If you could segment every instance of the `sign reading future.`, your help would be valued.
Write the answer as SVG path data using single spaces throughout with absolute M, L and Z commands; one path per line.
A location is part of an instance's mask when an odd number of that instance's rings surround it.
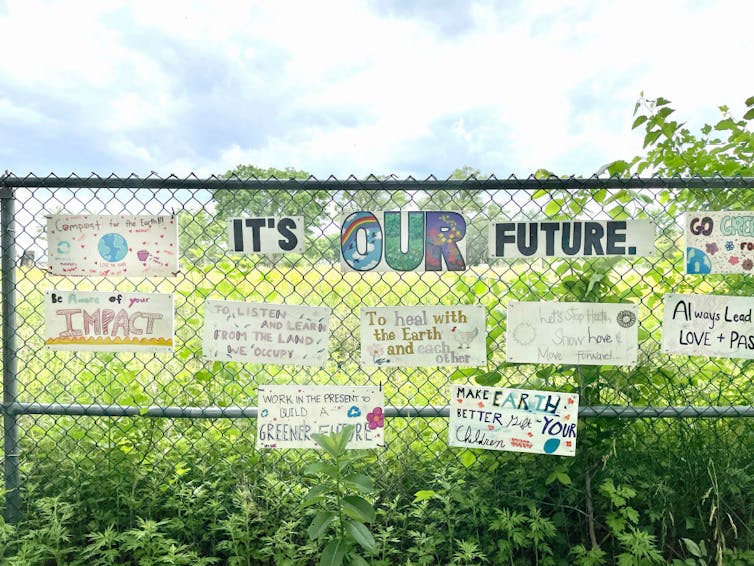
M 528 222 L 502 222 L 490 224 L 489 243 L 489 256 L 495 258 L 562 257 L 625 256 L 633 257 L 653 255 L 656 226 L 651 220 L 626 220 L 620 221 L 608 220 L 606 221 L 550 221 Z
M 736 273 L 743 274 L 752 273 L 754 269 L 754 211 L 735 211 L 717 212 L 687 212 L 685 216 L 685 225 L 686 247 L 685 254 L 687 274 L 723 274 Z

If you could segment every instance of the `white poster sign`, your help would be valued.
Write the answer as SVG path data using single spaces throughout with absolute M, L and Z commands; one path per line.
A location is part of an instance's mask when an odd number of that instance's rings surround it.
M 638 348 L 637 306 L 632 304 L 541 302 L 510 302 L 507 311 L 507 361 L 517 363 L 535 363 L 597 365 L 632 365 L 636 363 Z
M 52 215 L 47 222 L 47 234 L 49 263 L 48 270 L 52 275 L 83 276 L 172 276 L 179 271 L 178 254 L 177 221 L 176 216 L 120 215 Z
M 569 456 L 575 456 L 579 398 L 578 394 L 464 385 L 451 385 L 449 431 L 449 446 Z
M 367 366 L 401 366 L 406 367 L 429 366 L 448 366 L 471 367 L 486 365 L 486 315 L 483 305 L 457 305 L 445 306 L 362 307 L 360 321 L 361 343 L 361 364 Z
M 266 448 L 316 448 L 317 444 L 311 437 L 312 433 L 331 434 L 339 431 L 349 424 L 355 427 L 347 447 L 354 449 L 384 447 L 384 394 L 378 387 L 360 386 L 260 385 L 258 391 L 257 445 Z
M 214 360 L 311 366 L 324 366 L 327 360 L 331 309 L 324 307 L 255 303 L 234 301 L 206 300 L 205 305 L 205 315 L 203 345 L 203 354 L 206 359 Z
M 664 312 L 662 332 L 662 351 L 675 354 L 754 359 L 754 325 L 751 314 L 754 310 L 754 297 L 689 294 L 667 294 L 664 298 Z
M 686 212 L 685 219 L 686 250 L 685 252 L 686 274 L 750 274 L 754 268 L 754 211 L 709 211 L 707 212 Z
M 495 258 L 536 258 L 545 257 L 560 258 L 612 256 L 622 256 L 633 257 L 654 255 L 656 226 L 652 220 L 586 220 L 577 221 L 499 222 L 490 224 L 489 237 L 489 256 Z
M 45 292 L 45 344 L 50 350 L 116 352 L 124 351 L 141 352 L 170 352 L 173 348 L 174 320 L 173 313 L 173 298 L 172 294 L 151 293 L 71 291 L 54 290 Z
M 305 232 L 303 216 L 271 216 L 267 217 L 228 218 L 227 227 L 229 245 L 228 249 L 232 252 L 247 254 L 260 254 L 265 255 L 289 253 L 304 253 Z

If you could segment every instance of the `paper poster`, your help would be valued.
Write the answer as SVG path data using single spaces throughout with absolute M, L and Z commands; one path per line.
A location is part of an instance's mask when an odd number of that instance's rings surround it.
M 686 212 L 685 219 L 686 252 L 686 274 L 726 274 L 731 273 L 744 274 L 751 273 L 754 266 L 754 211 L 716 211 L 714 212 Z
M 285 217 L 271 216 L 269 217 L 258 217 L 228 218 L 227 223 L 227 228 L 229 243 L 228 249 L 232 252 L 248 254 L 259 254 L 266 255 L 288 253 L 304 253 L 304 216 L 295 216 Z
M 495 258 L 535 258 L 546 257 L 561 258 L 576 257 L 621 256 L 633 257 L 654 255 L 656 227 L 655 222 L 648 220 L 607 220 L 603 221 L 549 221 L 527 222 L 499 222 L 490 224 L 489 241 L 489 256 Z
M 49 264 L 48 269 L 52 275 L 85 276 L 173 276 L 179 271 L 177 229 L 177 220 L 175 216 L 121 215 L 52 215 L 47 222 L 47 233 Z
M 204 316 L 203 352 L 205 359 L 214 360 L 277 364 L 281 365 L 324 366 L 327 360 L 331 309 L 326 307 L 255 303 L 234 301 L 206 300 Z
M 429 366 L 448 366 L 471 367 L 486 365 L 486 315 L 483 305 L 457 305 L 449 306 L 362 307 L 360 319 L 361 345 L 361 364 L 365 366 L 401 366 L 406 367 Z
M 510 302 L 507 311 L 507 361 L 517 363 L 532 363 L 598 365 L 635 365 L 637 357 L 638 339 L 637 306 L 632 304 L 595 303 L 531 302 Z
M 754 308 L 754 298 L 733 296 L 690 294 L 667 294 L 664 298 L 664 311 L 662 333 L 662 351 L 675 354 L 735 358 L 754 359 L 754 324 L 751 319 Z
M 355 429 L 347 446 L 353 449 L 384 447 L 384 394 L 378 387 L 360 386 L 261 385 L 258 390 L 257 446 L 267 448 L 316 448 L 317 444 L 311 437 L 312 433 L 331 434 L 339 431 L 347 425 L 353 425 Z
M 466 221 L 462 213 L 450 211 L 382 211 L 378 212 L 360 211 L 347 216 L 342 220 L 340 240 L 341 250 L 341 268 L 345 271 L 405 272 L 410 271 L 462 271 L 466 269 Z
M 52 350 L 68 351 L 131 352 L 171 352 L 173 348 L 174 320 L 173 313 L 173 298 L 172 294 L 152 293 L 72 291 L 52 290 L 45 293 L 45 345 Z
M 577 426 L 579 398 L 577 394 L 503 388 L 462 385 L 453 384 L 451 388 L 451 397 L 449 427 L 449 446 L 568 456 L 574 456 L 576 451 Z

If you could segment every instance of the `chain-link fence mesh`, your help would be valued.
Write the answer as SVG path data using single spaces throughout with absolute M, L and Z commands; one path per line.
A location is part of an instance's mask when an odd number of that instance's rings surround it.
M 656 455 L 633 484 L 657 490 L 656 498 L 670 497 L 666 490 L 682 490 L 673 480 L 684 467 L 686 480 L 708 485 L 711 468 L 730 465 L 734 443 L 709 444 L 708 438 L 752 438 L 751 417 L 754 392 L 751 361 L 666 355 L 660 352 L 662 295 L 675 291 L 751 296 L 754 285 L 746 276 L 685 276 L 681 212 L 691 210 L 745 209 L 754 206 L 750 179 L 571 179 L 365 180 L 280 180 L 36 177 L 5 177 L 3 201 L 14 200 L 13 226 L 3 226 L 13 244 L 15 329 L 15 344 L 4 335 L 5 355 L 16 355 L 16 390 L 9 390 L 7 358 L 4 412 L 18 421 L 21 512 L 29 511 L 36 498 L 74 490 L 94 525 L 118 510 L 133 516 L 170 486 L 183 485 L 186 506 L 172 510 L 189 521 L 196 506 L 233 506 L 234 489 L 273 469 L 282 483 L 265 489 L 286 491 L 286 483 L 312 455 L 305 451 L 258 451 L 254 448 L 256 392 L 261 383 L 382 385 L 386 398 L 386 448 L 378 463 L 390 490 L 421 489 L 420 480 L 400 473 L 438 464 L 447 452 L 447 405 L 451 379 L 471 382 L 482 372 L 498 372 L 501 386 L 581 392 L 582 396 L 579 453 L 575 459 L 518 456 L 507 453 L 450 452 L 481 473 L 495 475 L 500 466 L 572 471 L 573 486 L 561 482 L 562 495 L 548 496 L 555 507 L 570 500 L 569 490 L 585 490 L 574 470 L 594 476 L 607 467 L 635 463 L 642 453 Z M 359 310 L 365 306 L 484 304 L 489 328 L 505 328 L 505 307 L 510 301 L 628 301 L 639 305 L 639 357 L 635 367 L 505 365 L 505 333 L 496 334 L 487 368 L 460 371 L 455 368 L 370 368 L 359 365 Z M 55 214 L 178 214 L 181 273 L 171 278 L 54 277 L 46 273 L 45 217 Z M 44 349 L 43 292 L 51 289 L 174 293 L 176 349 L 173 354 L 54 352 Z M 468 220 L 466 271 L 459 273 L 344 273 L 339 266 L 339 218 L 355 210 L 420 210 L 463 210 Z M 324 368 L 209 362 L 202 358 L 203 307 L 207 298 L 332 307 L 329 358 Z M 487 257 L 488 224 L 498 220 L 526 221 L 548 218 L 577 219 L 653 218 L 659 228 L 653 258 L 494 260 Z M 228 254 L 225 219 L 232 216 L 304 214 L 306 221 L 306 252 L 301 255 L 263 256 Z M 209 475 L 214 465 L 228 472 L 227 484 L 218 479 L 215 493 L 194 493 L 197 478 Z M 689 501 L 689 520 L 703 523 L 702 492 Z M 735 506 L 731 521 L 751 534 L 752 522 Z M 543 486 L 532 486 L 531 493 L 506 494 L 500 485 L 501 497 L 534 497 Z M 588 510 L 570 528 L 586 530 Z M 659 517 L 662 524 L 681 530 L 673 521 Z M 752 482 L 736 476 L 719 482 Z

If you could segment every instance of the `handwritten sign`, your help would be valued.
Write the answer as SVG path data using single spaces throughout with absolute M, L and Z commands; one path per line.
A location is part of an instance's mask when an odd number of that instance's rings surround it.
M 229 245 L 229 250 L 239 253 L 250 254 L 254 253 L 266 255 L 286 253 L 304 253 L 304 216 L 276 217 L 278 216 L 267 217 L 229 218 L 227 222 Z
M 751 314 L 754 310 L 754 298 L 731 296 L 691 294 L 667 294 L 664 298 L 664 306 L 662 346 L 662 352 L 678 354 L 735 358 L 754 359 L 754 325 Z
M 490 224 L 489 241 L 489 256 L 496 258 L 626 256 L 649 256 L 654 254 L 656 226 L 651 220 L 607 220 L 605 221 L 550 221 L 528 222 L 502 222 Z
M 356 427 L 346 447 L 354 449 L 384 447 L 384 393 L 377 387 L 274 385 L 266 385 L 258 387 L 257 446 L 268 448 L 317 448 L 317 444 L 311 437 L 311 433 L 333 434 L 348 425 Z
M 406 367 L 429 366 L 453 366 L 472 367 L 486 364 L 486 324 L 484 307 L 480 305 L 459 305 L 455 306 L 426 306 L 362 308 L 360 320 L 361 338 L 361 364 L 368 366 L 401 366 Z
M 122 276 L 126 275 L 149 276 L 171 276 L 179 271 L 178 254 L 177 221 L 175 216 L 119 215 L 54 215 L 47 219 L 47 234 L 49 263 L 48 270 L 52 275 L 85 276 Z
M 744 274 L 751 273 L 754 268 L 754 211 L 730 211 L 724 212 L 717 211 L 713 212 L 686 212 L 685 219 L 686 249 L 685 254 L 687 274 L 709 274 L 713 273 L 724 274 L 733 273 Z
M 341 268 L 345 271 L 376 271 L 381 272 L 394 271 L 398 272 L 415 271 L 462 271 L 466 269 L 466 221 L 461 213 L 449 211 L 383 211 L 379 212 L 359 211 L 345 217 L 342 222 L 340 239 L 341 251 Z
M 577 425 L 579 396 L 575 394 L 529 390 L 459 385 L 451 385 L 451 400 L 449 426 L 449 446 L 569 456 L 574 456 L 576 449 Z
M 206 300 L 205 305 L 205 316 L 203 346 L 204 358 L 214 360 L 311 366 L 324 366 L 328 356 L 329 325 L 331 309 L 324 307 L 255 303 L 232 301 Z
M 632 365 L 636 363 L 638 342 L 637 306 L 632 304 L 537 302 L 510 302 L 507 311 L 507 361 L 519 363 L 541 363 L 595 365 Z
M 170 352 L 173 348 L 173 298 L 172 294 L 150 293 L 68 291 L 54 290 L 45 292 L 45 344 L 50 350 L 116 352 L 122 351 L 145 352 Z

